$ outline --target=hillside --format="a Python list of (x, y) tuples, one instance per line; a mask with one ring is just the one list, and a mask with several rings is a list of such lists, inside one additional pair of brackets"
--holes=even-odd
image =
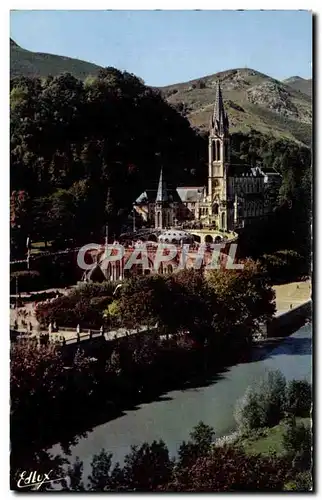
[(283, 84), (284, 83), (301, 92), (310, 96), (311, 98), (312, 94), (312, 79), (304, 79), (298, 76), (293, 76), (283, 81)]
[(216, 82), (220, 81), (226, 108), (229, 116), (231, 130), (245, 132), (252, 128), (264, 133), (269, 133), (279, 137), (283, 137), (307, 144), (311, 142), (312, 114), (312, 105), (310, 96), (296, 90), (291, 86), (270, 77), (252, 69), (245, 68), (229, 70), (187, 82), (159, 88), (170, 104), (177, 105), (182, 112), (186, 114), (192, 125), (202, 130), (207, 130), (215, 96)]
[(50, 75), (55, 76), (61, 73), (68, 72), (80, 79), (84, 79), (89, 75), (95, 75), (101, 68), (95, 64), (72, 58), (61, 56), (37, 52), (31, 52), (20, 47), (17, 43), (10, 39), (10, 78), (23, 75), (29, 77), (44, 77)]
[[(177, 106), (182, 113), (186, 115), (193, 126), (203, 130), (207, 130), (215, 96), (215, 89), (217, 80), (221, 82), (225, 104), (229, 115), (231, 131), (240, 131), (245, 132), (254, 129), (266, 134), (271, 134), (309, 145), (311, 141), (312, 125), (311, 80), (305, 80), (299, 77), (292, 77), (283, 82), (279, 81), (252, 69), (244, 69), (229, 70), (190, 81), (160, 88), (160, 90), (170, 104)], [(10, 77), (19, 76), (40, 77), (68, 72), (80, 79), (84, 79), (89, 75), (95, 75), (102, 68), (94, 64), (67, 57), (29, 51), (22, 48), (10, 39)]]

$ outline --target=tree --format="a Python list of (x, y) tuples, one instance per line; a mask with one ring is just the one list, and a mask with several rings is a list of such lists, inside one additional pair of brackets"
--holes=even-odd
[[(19, 78), (11, 80), (11, 190), (29, 192), (32, 208), (39, 212), (36, 200), (43, 199), (50, 200), (46, 218), (51, 218), (52, 225), (47, 239), (67, 238), (71, 228), (75, 239), (82, 239), (88, 231), (98, 236), (101, 228), (109, 218), (115, 232), (119, 229), (139, 192), (153, 184), (159, 173), (159, 167), (154, 151), (160, 151), (163, 158), (171, 159), (170, 169), (174, 183), (190, 178), (190, 168), (204, 164), (195, 153), (200, 143), (200, 136), (190, 127), (189, 122), (164, 101), (158, 91), (146, 87), (139, 77), (113, 68), (104, 68), (97, 77), (84, 83), (67, 74), (44, 79)], [(88, 182), (88, 188), (81, 199), (82, 186), (77, 183)], [(75, 202), (73, 209), (65, 203), (70, 194)], [(34, 233), (41, 234), (41, 224), (39, 219)]]
[(212, 324), (216, 333), (222, 335), (223, 333), (231, 338), (234, 334), (242, 340), (249, 341), (254, 333), (259, 327), (261, 323), (266, 321), (271, 318), (275, 310), (274, 299), (275, 295), (272, 289), (268, 278), (259, 264), (249, 260), (244, 263), (244, 270), (212, 270), (207, 273), (207, 282), (209, 289), (212, 294), (212, 302), (214, 306)]
[(181, 475), (186, 474), (188, 475), (191, 467), (196, 461), (198, 457), (209, 455), (212, 450), (212, 446), (215, 436), (215, 432), (213, 428), (205, 424), (201, 420), (190, 433), (190, 439), (187, 443), (183, 440), (178, 450), (178, 459), (176, 465), (181, 471)]
[(68, 467), (68, 470), (67, 475), (69, 478), (69, 483), (68, 490), (75, 492), (81, 492), (85, 490), (84, 485), (82, 480), (83, 476), (83, 462), (79, 460), (79, 457), (76, 457), (76, 459), (73, 464)]
[(311, 468), (312, 450), (312, 431), (310, 427), (306, 426), (302, 423), (296, 424), (294, 417), (289, 419), (287, 426), (283, 435), (283, 446), (288, 457), (292, 460), (293, 468), (298, 471), (303, 471)]
[(100, 453), (94, 455), (91, 464), (92, 472), (88, 479), (89, 479), (88, 488), (93, 491), (108, 491), (111, 485), (110, 482), (111, 476), (112, 454), (108, 454), (103, 448)]
[(240, 429), (247, 432), (260, 427), (271, 426), (277, 425), (284, 415), (286, 408), (286, 382), (285, 377), (277, 370), (275, 371), (269, 371), (258, 383), (253, 386), (248, 387), (243, 397), (236, 403), (235, 418)]
[(242, 450), (231, 447), (225, 446), (226, 447), (214, 448), (211, 454), (199, 457), (191, 467), (188, 474), (185, 469), (177, 469), (174, 473), (174, 478), (162, 491), (183, 492), (238, 492), (265, 491), (282, 491), (287, 474), (289, 465), (286, 461), (279, 459), (257, 455), (258, 456), (248, 456)]
[(165, 485), (170, 479), (172, 471), (172, 464), (170, 459), (168, 450), (164, 442), (161, 439), (159, 442), (153, 441), (150, 445), (145, 443), (139, 447), (131, 446), (131, 452), (125, 457), (123, 470), (124, 480), (127, 489), (131, 491), (156, 491), (158, 487)]
[(293, 380), (288, 383), (286, 394), (287, 402), (287, 410), (296, 416), (304, 417), (308, 417), (312, 409), (312, 388), (311, 384), (307, 381), (303, 380)]

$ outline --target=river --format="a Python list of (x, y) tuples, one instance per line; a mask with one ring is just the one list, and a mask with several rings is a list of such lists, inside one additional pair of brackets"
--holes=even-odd
[[(216, 429), (216, 437), (220, 437), (234, 431), (235, 425), (233, 414), (236, 400), (242, 396), (248, 386), (258, 380), (266, 371), (280, 369), (287, 379), (306, 379), (311, 381), (312, 373), (312, 326), (308, 324), (300, 328), (297, 332), (281, 341), (274, 347), (262, 347), (259, 360), (259, 348), (254, 348), (253, 361), (243, 363), (230, 367), (224, 372), (220, 374), (216, 381), (207, 386), (177, 391), (172, 391), (163, 396), (157, 401), (141, 405), (136, 409), (125, 412), (122, 416), (96, 427), (84, 438), (80, 438), (79, 442), (71, 448), (71, 455), (68, 460), (74, 460), (77, 456), (84, 462), (84, 476), (90, 473), (90, 463), (93, 455), (100, 452), (103, 447), (109, 452), (113, 453), (113, 460), (121, 462), (129, 451), (131, 445), (163, 439), (167, 445), (171, 455), (175, 455), (179, 444), (184, 440), (188, 439), (190, 431), (200, 420)], [(63, 454), (60, 445), (55, 445), (50, 451), (54, 454)]]

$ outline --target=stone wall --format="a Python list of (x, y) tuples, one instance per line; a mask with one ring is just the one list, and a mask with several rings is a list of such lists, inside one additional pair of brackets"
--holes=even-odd
[(276, 317), (271, 320), (267, 325), (267, 337), (271, 337), (286, 336), (295, 331), (299, 328), (304, 325), (306, 321), (311, 319), (312, 315), (312, 304), (311, 300), (280, 314)]

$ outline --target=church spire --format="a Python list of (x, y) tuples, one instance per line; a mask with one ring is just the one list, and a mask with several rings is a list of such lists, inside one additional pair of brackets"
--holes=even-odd
[(158, 188), (157, 193), (156, 202), (159, 203), (167, 202), (168, 200), (168, 196), (165, 182), (163, 178), (163, 168), (161, 167), (160, 175), (159, 180)]
[(221, 89), (219, 81), (218, 80), (216, 88), (216, 95), (213, 114), (211, 118), (211, 127), (214, 131), (216, 135), (224, 136), (229, 134), (229, 125), (227, 113), (225, 112), (224, 107)]

